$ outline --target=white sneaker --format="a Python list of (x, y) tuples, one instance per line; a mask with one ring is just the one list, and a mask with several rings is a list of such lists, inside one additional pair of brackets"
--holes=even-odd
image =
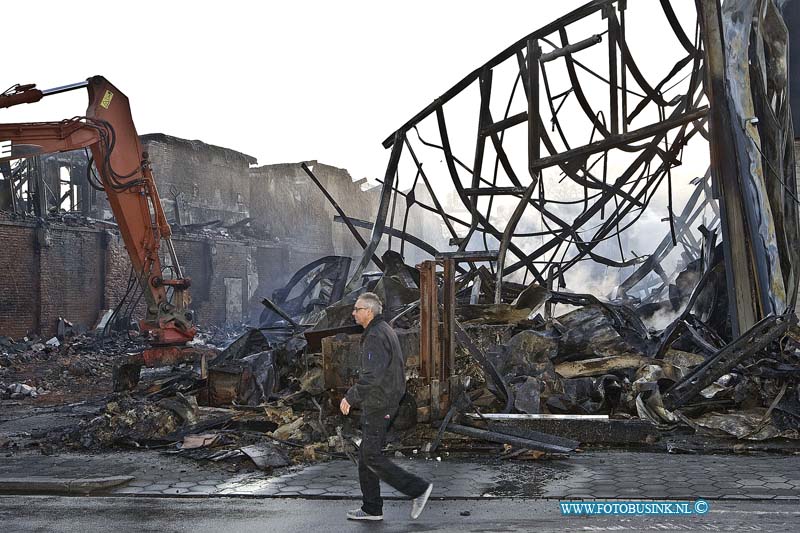
[(412, 505), (411, 516), (412, 519), (417, 519), (420, 515), (424, 509), (432, 491), (433, 485), (431, 482), (424, 493), (418, 497), (413, 499)]
[(383, 520), (383, 515), (372, 515), (365, 512), (360, 508), (359, 509), (351, 510), (347, 512), (347, 519), (354, 520), (375, 521), (379, 521)]

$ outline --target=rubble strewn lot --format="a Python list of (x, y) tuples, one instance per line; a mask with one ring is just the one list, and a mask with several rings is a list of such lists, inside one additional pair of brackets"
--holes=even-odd
[[(796, 177), (784, 66), (786, 32), (771, 1), (756, 15), (742, 2), (726, 2), (721, 17), (701, 10), (694, 44), (684, 33), (667, 2), (659, 2), (684, 51), (664, 80), (645, 80), (631, 56), (611, 2), (594, 2), (547, 27), (564, 41), (560, 47), (539, 32), (525, 38), (470, 75), (393, 134), (384, 144), (392, 150), (374, 223), (349, 218), (305, 163), (300, 167), (322, 191), (364, 250), (361, 260), (331, 254), (310, 262), (267, 298), (257, 327), (201, 333), (191, 343), (205, 349), (202, 359), (172, 367), (132, 369), (121, 387), (119, 369), (148, 345), (131, 320), (136, 302), (110, 324), (105, 314), (95, 331), (83, 331), (64, 320), (56, 337), (0, 338), (0, 401), (16, 415), (50, 405), (79, 415), (47, 431), (0, 433), (0, 446), (92, 450), (122, 447), (145, 448), (230, 467), (269, 470), (296, 463), (355, 457), (359, 416), (344, 417), (338, 412), (339, 399), (358, 378), (360, 329), (350, 314), (358, 295), (375, 291), (384, 303), (384, 317), (396, 330), (406, 358), (408, 389), (392, 427), (390, 449), (398, 454), (489, 453), (515, 461), (565, 456), (590, 446), (638, 446), (674, 452), (702, 450), (796, 449), (800, 439), (800, 333), (796, 311), (799, 232)], [(614, 80), (619, 58), (642, 92), (630, 115), (616, 116), (632, 97), (611, 82), (610, 124), (599, 121), (576, 77), (573, 55), (602, 41), (611, 40)], [(482, 94), (476, 153), (455, 157), (447, 133), (443, 107), (474, 82)], [(667, 233), (645, 257), (622, 247), (663, 182), (668, 183)], [(683, 213), (672, 210), (672, 180), (692, 135), (709, 141), (711, 168), (696, 172)], [(525, 94), (519, 114), (490, 118), (492, 68), (509, 61)], [(556, 96), (536, 94), (550, 105), (550, 123), (564, 142), (549, 137), (532, 94), (544, 63), (566, 67), (571, 89)], [(455, 216), (442, 207), (422, 168), (423, 148), (433, 151), (465, 209)], [(451, 238), (448, 252), (406, 232), (410, 209), (416, 205), (437, 214)], [(591, 122), (586, 138), (601, 140), (569, 149), (557, 114), (572, 93)], [(528, 161), (513, 161), (529, 175), (523, 184), (504, 150), (501, 132), (516, 126), (527, 128)], [(177, 231), (224, 238), (249, 235), (248, 219), (225, 226), (220, 221), (180, 225)], [(591, 38), (567, 44), (567, 28), (602, 9), (606, 26)], [(586, 261), (589, 278), (615, 269), (618, 283), (604, 291), (596, 278), (583, 283), (593, 294), (573, 290), (567, 280)], [(718, 25), (757, 43), (739, 62), (722, 60), (748, 44), (745, 39), (723, 50)], [(394, 182), (401, 161), (417, 171), (413, 189), (401, 192)], [(481, 175), (485, 148), (490, 139), (496, 157), (493, 182)], [(416, 126), (435, 118), (441, 144), (423, 140)], [(429, 254), (419, 265), (406, 264), (406, 244)], [(681, 93), (665, 99), (659, 88), (669, 85)], [(420, 177), (429, 194), (423, 199), (414, 192)], [(385, 253), (377, 252), (384, 236), (392, 237)], [(355, 227), (373, 230), (368, 242)], [(605, 174), (615, 167), (626, 169), (617, 176)], [(749, 62), (750, 72), (736, 70)]]
[(124, 343), (98, 343), (92, 336), (84, 335), (78, 337), (43, 339), (36, 337), (24, 338), (16, 341), (8, 337), (0, 337), (0, 398), (18, 400), (25, 398), (35, 399), (37, 404), (49, 405), (83, 400), (87, 390), (111, 391), (111, 371), (113, 364), (113, 356), (125, 351)]
[[(102, 331), (66, 335), (52, 340), (2, 338), (0, 382), (4, 406), (33, 410), (47, 406), (80, 405), (84, 413), (75, 423), (36, 435), (4, 436), (2, 447), (39, 446), (44, 450), (73, 449), (153, 448), (202, 461), (226, 464), (233, 468), (270, 469), (295, 463), (355, 456), (356, 417), (343, 417), (336, 408), (344, 390), (357, 376), (358, 334), (342, 332), (313, 343), (320, 326), (310, 321), (322, 316), (326, 330), (351, 327), (343, 313), (362, 291), (375, 290), (396, 306), (385, 309), (386, 319), (394, 321), (406, 352), (409, 391), (394, 425), (392, 448), (399, 453), (488, 452), (519, 460), (542, 457), (544, 453), (562, 456), (581, 446), (646, 446), (679, 451), (675, 436), (684, 438), (684, 448), (714, 442), (717, 448), (731, 450), (745, 441), (763, 441), (791, 448), (791, 439), (800, 439), (800, 404), (796, 393), (799, 330), (792, 324), (760, 350), (746, 354), (678, 408), (666, 409), (664, 399), (714, 357), (693, 334), (673, 335), (671, 326), (661, 331), (649, 329), (634, 306), (604, 303), (590, 296), (538, 290), (537, 308), (525, 308), (526, 317), (508, 324), (494, 303), (469, 303), (470, 287), (456, 299), (457, 315), (473, 346), (459, 345), (454, 354), (459, 385), (452, 386), (444, 420), (430, 423), (431, 388), (420, 375), (418, 289), (405, 287), (392, 293), (402, 283), (413, 284), (416, 268), (405, 265), (407, 276), (366, 276), (367, 283), (332, 304), (311, 297), (289, 321), (266, 314), (263, 328), (201, 336), (197, 341), (221, 353), (209, 362), (205, 378), (199, 364), (143, 370), (139, 385), (132, 391), (112, 392), (113, 367), (125, 353), (141, 348), (140, 340), (124, 334), (109, 339)], [(547, 301), (570, 309), (546, 320), (538, 311)], [(526, 287), (505, 284), (510, 299), (516, 299)]]

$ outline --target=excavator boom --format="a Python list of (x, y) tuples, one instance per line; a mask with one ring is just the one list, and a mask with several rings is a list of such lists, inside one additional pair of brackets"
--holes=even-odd
[[(89, 105), (85, 116), (56, 122), (0, 124), (0, 142), (6, 143), (6, 152), (0, 155), (0, 161), (86, 148), (90, 150), (101, 183), (107, 195), (135, 274), (143, 290), (146, 304), (145, 318), (140, 322), (141, 331), (148, 335), (152, 347), (141, 356), (141, 363), (157, 367), (160, 360), (172, 363), (196, 333), (193, 316), (188, 307), (190, 278), (184, 277), (171, 240), (171, 231), (162, 207), (147, 153), (143, 151), (133, 120), (128, 97), (102, 76), (94, 76), (86, 81), (49, 90), (39, 90), (33, 85), (18, 85), (0, 95), (0, 109), (26, 103), (34, 103), (49, 95), (84, 88), (88, 89)], [(166, 247), (173, 275), (168, 281), (163, 278), (159, 251), (163, 243)], [(196, 356), (193, 350), (185, 348), (187, 359)], [(167, 286), (174, 290), (169, 301)]]

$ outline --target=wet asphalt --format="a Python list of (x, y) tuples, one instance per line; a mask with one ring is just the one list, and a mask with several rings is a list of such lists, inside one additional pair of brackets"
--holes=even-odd
[(710, 511), (703, 515), (681, 516), (562, 517), (557, 501), (512, 499), (453, 501), (431, 501), (418, 521), (409, 520), (409, 502), (393, 501), (385, 503), (384, 522), (356, 523), (345, 520), (345, 512), (354, 505), (352, 501), (332, 500), (215, 498), (145, 498), (141, 497), (79, 498), (48, 496), (0, 496), (0, 522), (2, 531), (86, 533), (135, 531), (141, 533), (189, 532), (193, 533), (218, 532), (362, 532), (369, 531), (392, 532), (433, 532), (456, 531), (464, 533), (504, 532), (597, 531), (778, 531), (782, 532), (795, 531), (800, 520), (800, 509), (795, 502), (710, 502)]

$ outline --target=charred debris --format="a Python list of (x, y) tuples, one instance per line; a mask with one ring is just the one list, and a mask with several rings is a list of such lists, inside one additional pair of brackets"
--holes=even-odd
[[(350, 219), (307, 166), (303, 167), (365, 250), (360, 261), (331, 255), (310, 263), (265, 301), (259, 325), (234, 338), (221, 332), (200, 340), (219, 354), (193, 366), (162, 373), (147, 370), (135, 391), (117, 393), (78, 428), (51, 436), (51, 441), (87, 447), (116, 444), (168, 445), (176, 452), (204, 460), (248, 460), (263, 468), (333, 456), (353, 456), (354, 417), (341, 417), (336, 407), (343, 392), (357, 379), (359, 330), (349, 314), (359, 293), (376, 291), (405, 351), (409, 389), (393, 427), (397, 453), (497, 449), (507, 458), (569, 453), (586, 444), (662, 445), (677, 435), (724, 439), (730, 443), (800, 438), (800, 331), (795, 310), (800, 266), (794, 136), (788, 97), (787, 28), (773, 0), (697, 0), (694, 13), (676, 13), (668, 0), (629, 3), (621, 0), (595, 0), (523, 38), (463, 78), (383, 141), (390, 153), (375, 221)], [(673, 60), (654, 67), (626, 36), (626, 27), (644, 10), (663, 19)], [(52, 352), (71, 353), (94, 341), (86, 333), (33, 346), (1, 339), (5, 359)], [(407, 233), (408, 220), (419, 209), (436, 214), (451, 246), (437, 250), (428, 238)], [(447, 126), (473, 104), (472, 136)], [(412, 246), (430, 255), (430, 259), (411, 266), (403, 258)], [(22, 398), (31, 391), (5, 381), (5, 397)]]

